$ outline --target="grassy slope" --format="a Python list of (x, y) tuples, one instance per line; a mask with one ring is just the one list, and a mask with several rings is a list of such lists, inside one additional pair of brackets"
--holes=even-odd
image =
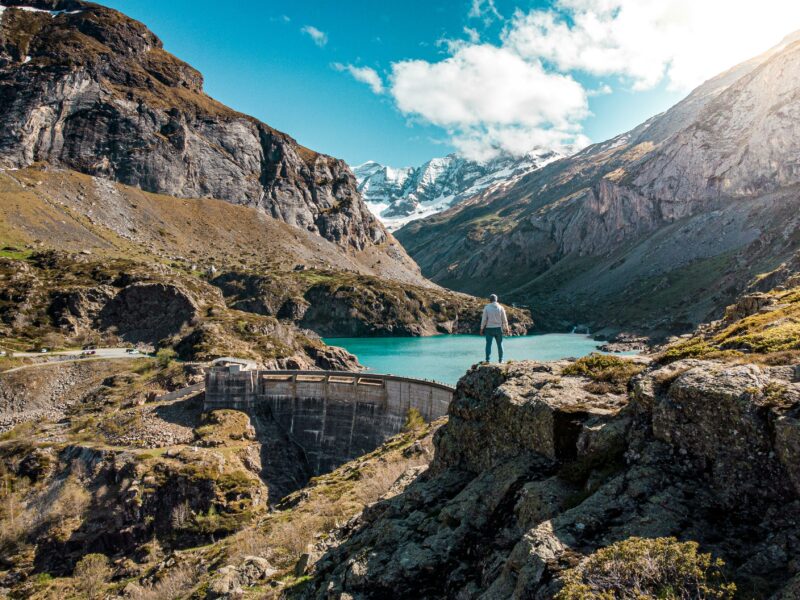
[(700, 328), (693, 334), (666, 347), (659, 358), (665, 362), (686, 358), (705, 358), (769, 364), (789, 364), (800, 359), (800, 273), (796, 272), (797, 255), (794, 261), (783, 265), (771, 273), (765, 273), (756, 278), (751, 286), (755, 289), (763, 288), (765, 282), (770, 289), (764, 292), (754, 291), (743, 296), (734, 304), (727, 308), (724, 318)]
[[(223, 335), (206, 335), (194, 344), (197, 358), (235, 353), (254, 358), (279, 358), (289, 356), (310, 340), (287, 341), (292, 331), (277, 331), (294, 327), (289, 321), (276, 322), (277, 307), (260, 315), (226, 308), (217, 290), (207, 284), (212, 275), (234, 272), (266, 281), (266, 294), (281, 299), (300, 298), (313, 286), (346, 296), (344, 302), (375, 304), (370, 300), (379, 295), (391, 309), (384, 311), (357, 311), (361, 320), (389, 318), (388, 327), (399, 331), (395, 321), (404, 319), (424, 333), (436, 332), (434, 321), (451, 319), (447, 307), (461, 307), (473, 314), (480, 305), (476, 299), (443, 290), (423, 279), (414, 265), (398, 252), (393, 239), (362, 252), (342, 249), (319, 236), (268, 217), (258, 210), (209, 199), (181, 199), (150, 193), (73, 172), (41, 166), (0, 172), (0, 250), (6, 282), (14, 279), (15, 272), (24, 273), (34, 254), (52, 248), (72, 253), (73, 261), (85, 263), (81, 269), (68, 264), (51, 269), (34, 269), (36, 284), (23, 306), (18, 300), (4, 298), (6, 312), (19, 310), (31, 316), (24, 325), (5, 332), (5, 346), (21, 349), (40, 342), (47, 334), (60, 334), (49, 321), (47, 303), (52, 293), (65, 289), (85, 288), (98, 285), (97, 272), (108, 272), (107, 282), (113, 280), (112, 273), (138, 272), (144, 280), (174, 282), (194, 292), (205, 308), (203, 322), (222, 330)], [(49, 340), (48, 346), (82, 343), (78, 340)], [(237, 294), (228, 304), (242, 299)]]

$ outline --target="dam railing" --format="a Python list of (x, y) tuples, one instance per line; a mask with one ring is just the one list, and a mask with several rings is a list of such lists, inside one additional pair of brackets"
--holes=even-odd
[(246, 370), (228, 366), (211, 368), (206, 375), (205, 411), (220, 407), (247, 408), (269, 399), (301, 398), (338, 401), (348, 403), (366, 403), (385, 407), (392, 412), (406, 414), (411, 407), (417, 409), (427, 422), (445, 415), (454, 392), (453, 387), (437, 382), (384, 374), (332, 371)]

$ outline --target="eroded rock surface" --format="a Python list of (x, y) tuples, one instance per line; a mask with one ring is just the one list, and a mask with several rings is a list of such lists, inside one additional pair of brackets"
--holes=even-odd
[(800, 381), (796, 367), (763, 367), (688, 360), (649, 370), (633, 379), (629, 394), (594, 394), (589, 379), (562, 375), (562, 364), (523, 363), (473, 368), (459, 383), (448, 423), (437, 433), (435, 458), (429, 470), (396, 497), (373, 505), (343, 528), (318, 563), (307, 597), (368, 599), (391, 595), (432, 598), (552, 598), (560, 587), (559, 574), (596, 549), (633, 536), (649, 537), (672, 536), (699, 541), (701, 548), (725, 559), (736, 584), (762, 598), (789, 588), (800, 567), (792, 558), (800, 549), (800, 507), (796, 461), (800, 438), (795, 416), (800, 408)]

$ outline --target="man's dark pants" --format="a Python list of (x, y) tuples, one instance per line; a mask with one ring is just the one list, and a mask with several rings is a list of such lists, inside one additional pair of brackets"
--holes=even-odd
[(486, 361), (489, 362), (491, 354), (492, 344), (492, 340), (495, 340), (497, 345), (498, 351), (499, 361), (503, 361), (503, 343), (502, 345), (503, 337), (502, 328), (498, 327), (487, 327), (484, 331), (486, 342), (485, 352), (486, 356)]

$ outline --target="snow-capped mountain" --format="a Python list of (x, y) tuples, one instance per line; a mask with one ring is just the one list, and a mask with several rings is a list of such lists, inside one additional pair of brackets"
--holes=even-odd
[(563, 156), (551, 150), (537, 149), (519, 157), (505, 155), (483, 163), (472, 161), (455, 154), (433, 159), (416, 168), (394, 168), (370, 161), (352, 168), (358, 182), (358, 188), (371, 211), (380, 218), (389, 230), (395, 230), (409, 222), (437, 213), (493, 186), (507, 184)]

